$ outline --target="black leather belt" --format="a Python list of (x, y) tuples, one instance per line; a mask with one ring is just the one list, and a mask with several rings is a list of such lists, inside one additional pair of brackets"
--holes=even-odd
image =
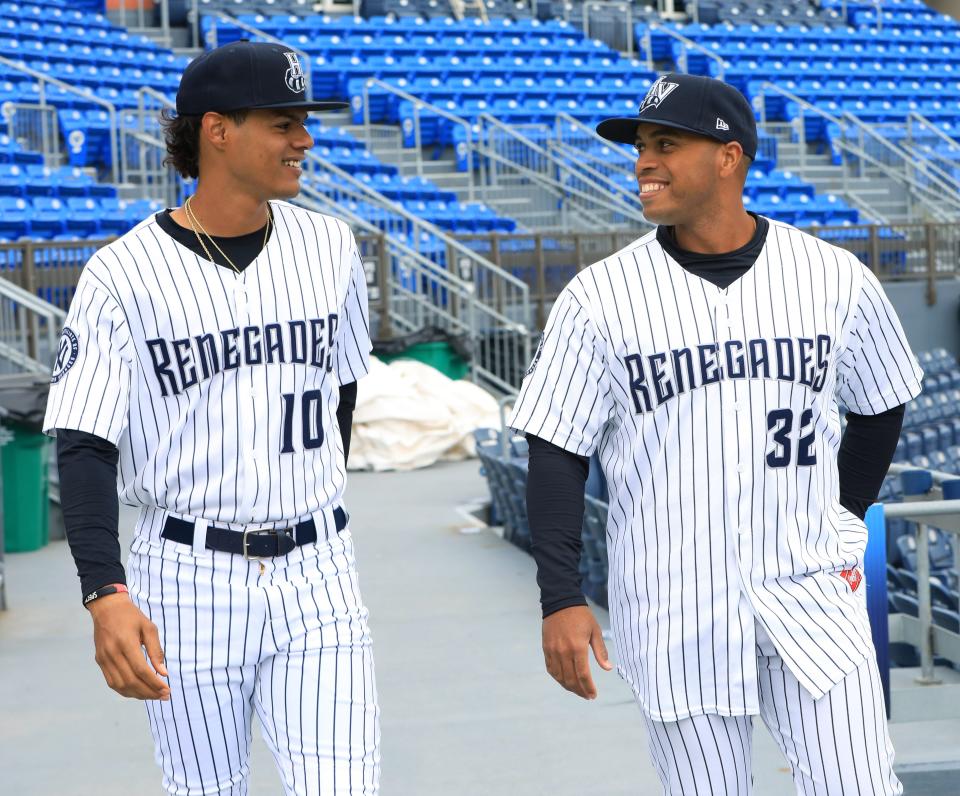
[[(242, 555), (248, 559), (284, 556), (299, 546), (317, 541), (317, 531), (314, 519), (310, 518), (288, 528), (239, 531), (208, 525), (206, 534), (205, 547), (207, 549)], [(161, 534), (162, 538), (193, 546), (194, 522), (168, 516)], [(333, 511), (337, 533), (347, 526), (347, 515), (339, 505)]]

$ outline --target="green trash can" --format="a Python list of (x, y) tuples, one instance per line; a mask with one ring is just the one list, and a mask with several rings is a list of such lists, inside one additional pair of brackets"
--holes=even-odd
[(0, 476), (3, 480), (4, 548), (7, 553), (35, 551), (46, 545), (49, 535), (49, 447), (50, 439), (41, 433), (8, 423), (5, 427), (12, 432), (13, 438), (0, 448)]
[(451, 379), (456, 380), (466, 377), (469, 371), (468, 363), (458, 354), (450, 343), (443, 341), (416, 343), (400, 353), (381, 355), (381, 359), (388, 363), (398, 359), (413, 359), (433, 367)]

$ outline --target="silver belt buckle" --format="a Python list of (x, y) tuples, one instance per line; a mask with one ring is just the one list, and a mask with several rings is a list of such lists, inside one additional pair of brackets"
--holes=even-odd
[(276, 535), (274, 536), (286, 535), (295, 540), (292, 527), (278, 529), (249, 529), (243, 531), (242, 542), (242, 553), (244, 558), (251, 561), (254, 560), (261, 561), (274, 557), (272, 556), (255, 556), (249, 554), (249, 542), (248, 537), (251, 535)]
[(249, 541), (248, 537), (251, 535), (258, 535), (276, 533), (276, 531), (271, 529), (260, 529), (256, 530), (243, 530), (242, 545), (243, 557), (247, 560), (253, 560), (262, 561), (270, 557), (266, 556), (254, 556), (249, 554)]

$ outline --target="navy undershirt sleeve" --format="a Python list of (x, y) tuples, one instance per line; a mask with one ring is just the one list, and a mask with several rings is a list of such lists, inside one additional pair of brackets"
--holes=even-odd
[(122, 564), (118, 530), (119, 502), (117, 496), (117, 469), (119, 452), (112, 443), (94, 435), (78, 430), (57, 429), (57, 449), (61, 503), (66, 535), (80, 580), (81, 594), (86, 595), (104, 585), (127, 582)]
[(875, 502), (893, 457), (900, 434), (905, 412), (905, 404), (876, 415), (861, 415), (850, 412), (846, 414), (847, 425), (838, 450), (838, 465), (840, 504), (863, 520), (869, 506)]
[[(118, 449), (109, 441), (83, 431), (57, 428), (57, 448), (62, 512), (67, 538), (81, 583), (81, 594), (85, 595), (105, 585), (126, 582), (119, 541), (119, 501), (117, 495)], [(349, 452), (353, 411), (356, 405), (357, 382), (340, 386), (340, 402), (337, 409), (337, 420), (343, 444), (345, 462)]]
[(584, 492), (589, 470), (589, 460), (533, 435), (528, 435), (529, 459), (526, 497), (532, 544), (532, 554), (537, 564), (537, 580), (541, 593), (541, 603), (544, 617), (566, 607), (587, 604), (582, 591), (579, 570), (582, 543), (581, 535), (584, 513)]

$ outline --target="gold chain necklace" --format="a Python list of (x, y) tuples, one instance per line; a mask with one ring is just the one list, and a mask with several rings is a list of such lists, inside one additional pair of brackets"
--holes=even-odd
[[(238, 275), (243, 272), (233, 262), (219, 246), (214, 239), (205, 229), (202, 225), (199, 219), (195, 214), (190, 205), (192, 199), (192, 195), (186, 199), (184, 206), (184, 211), (190, 225), (208, 260), (215, 264), (215, 262), (197, 228), (206, 236), (220, 254)], [(268, 216), (262, 248), (266, 246), (270, 230), (272, 219), (272, 213), (268, 202), (267, 206), (268, 212)]]

